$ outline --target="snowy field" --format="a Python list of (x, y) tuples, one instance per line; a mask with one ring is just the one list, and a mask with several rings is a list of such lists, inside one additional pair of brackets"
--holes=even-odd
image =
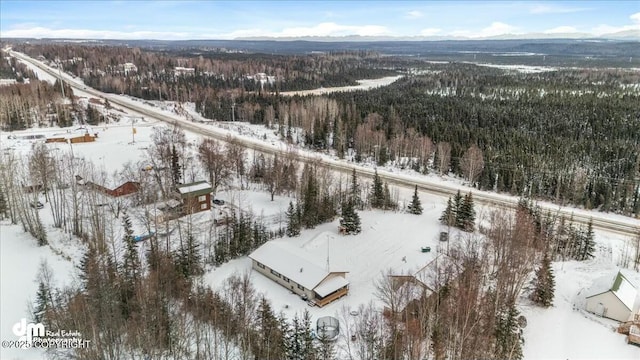
[(280, 95), (287, 96), (292, 96), (321, 95), (336, 92), (347, 92), (361, 90), (369, 90), (375, 88), (389, 85), (402, 77), (402, 75), (398, 76), (391, 76), (378, 79), (373, 79), (357, 80), (358, 85), (338, 87), (322, 88), (307, 90), (280, 92)]

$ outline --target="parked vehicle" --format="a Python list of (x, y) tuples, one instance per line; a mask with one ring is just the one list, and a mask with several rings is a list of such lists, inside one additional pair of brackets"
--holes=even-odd
[(213, 202), (213, 204), (218, 205), (223, 205), (226, 203), (223, 200), (219, 199), (214, 199)]
[(31, 202), (30, 205), (32, 208), (38, 209), (42, 209), (44, 206), (41, 202), (37, 201), (33, 202)]

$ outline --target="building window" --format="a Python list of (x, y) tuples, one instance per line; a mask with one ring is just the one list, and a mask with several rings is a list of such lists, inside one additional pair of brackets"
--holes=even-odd
[(271, 274), (277, 277), (280, 277), (280, 274), (277, 272), (273, 270), (269, 271), (271, 272)]
[(291, 280), (286, 277), (284, 276), (282, 277), (285, 282), (289, 283), (290, 281)]
[(259, 268), (265, 269), (265, 265), (263, 265), (263, 264), (258, 262), (257, 265)]
[(200, 209), (202, 210), (206, 210), (207, 209), (207, 205), (208, 204), (204, 203), (200, 205)]
[(303, 286), (301, 285), (297, 285), (298, 289), (305, 291), (303, 290), (305, 290)]
[(198, 202), (202, 202), (206, 201), (206, 195), (203, 195), (198, 197)]

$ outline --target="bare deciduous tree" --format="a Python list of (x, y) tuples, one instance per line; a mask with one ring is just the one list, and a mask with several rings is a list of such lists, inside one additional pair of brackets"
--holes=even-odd
[(212, 186), (214, 195), (219, 187), (227, 183), (232, 174), (232, 164), (228, 156), (225, 155), (223, 148), (218, 141), (211, 139), (204, 139), (198, 147), (198, 156), (209, 176), (209, 179)]
[(460, 166), (465, 176), (472, 185), (483, 170), (484, 166), (484, 162), (482, 150), (476, 145), (472, 145), (465, 153), (461, 159)]
[(449, 170), (450, 163), (451, 157), (451, 145), (446, 142), (439, 142), (437, 145), (437, 155), (438, 153), (437, 161), (438, 169), (441, 175), (446, 174)]

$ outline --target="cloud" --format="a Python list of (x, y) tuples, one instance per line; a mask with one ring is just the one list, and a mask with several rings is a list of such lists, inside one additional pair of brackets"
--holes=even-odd
[(242, 37), (319, 37), (356, 35), (363, 36), (378, 36), (390, 33), (386, 27), (377, 25), (342, 25), (328, 22), (307, 27), (296, 27), (286, 28), (279, 31), (273, 31), (255, 28), (249, 29), (241, 29), (224, 33), (151, 31), (122, 31), (75, 29), (53, 29), (41, 27), (19, 28), (1, 32), (0, 37), (5, 38), (67, 38), (90, 39), (148, 39), (171, 40), (198, 39), (232, 39)]
[(569, 26), (561, 26), (543, 31), (543, 33), (548, 34), (553, 34), (570, 33), (574, 33), (579, 32), (575, 27)]
[(442, 30), (438, 28), (426, 28), (422, 30), (421, 29), (420, 35), (425, 36), (433, 36), (438, 34), (442, 32)]
[(591, 33), (598, 36), (614, 33), (626, 31), (638, 31), (637, 35), (640, 36), (640, 23), (635, 25), (616, 26), (612, 26), (604, 24), (599, 25), (591, 29)]
[(484, 28), (479, 31), (461, 30), (454, 31), (449, 33), (449, 35), (457, 37), (476, 38), (483, 38), (509, 34), (515, 34), (518, 29), (517, 27), (500, 22), (494, 22), (489, 26)]
[(635, 22), (640, 23), (640, 12), (633, 14), (628, 17)]
[(423, 13), (417, 10), (412, 10), (414, 11), (409, 11), (406, 15), (407, 18), (411, 19), (415, 19), (423, 17)]
[(341, 25), (330, 22), (325, 22), (314, 26), (306, 27), (300, 27), (286, 28), (281, 31), (271, 33), (266, 36), (279, 37), (297, 37), (320, 36), (344, 36), (348, 35), (371, 36), (377, 36), (389, 33), (386, 27), (377, 25), (362, 25), (358, 26), (352, 25)]
[(570, 7), (559, 5), (543, 4), (535, 5), (529, 9), (529, 13), (534, 14), (553, 14), (572, 13), (586, 11), (591, 10), (591, 8), (575, 7)]

